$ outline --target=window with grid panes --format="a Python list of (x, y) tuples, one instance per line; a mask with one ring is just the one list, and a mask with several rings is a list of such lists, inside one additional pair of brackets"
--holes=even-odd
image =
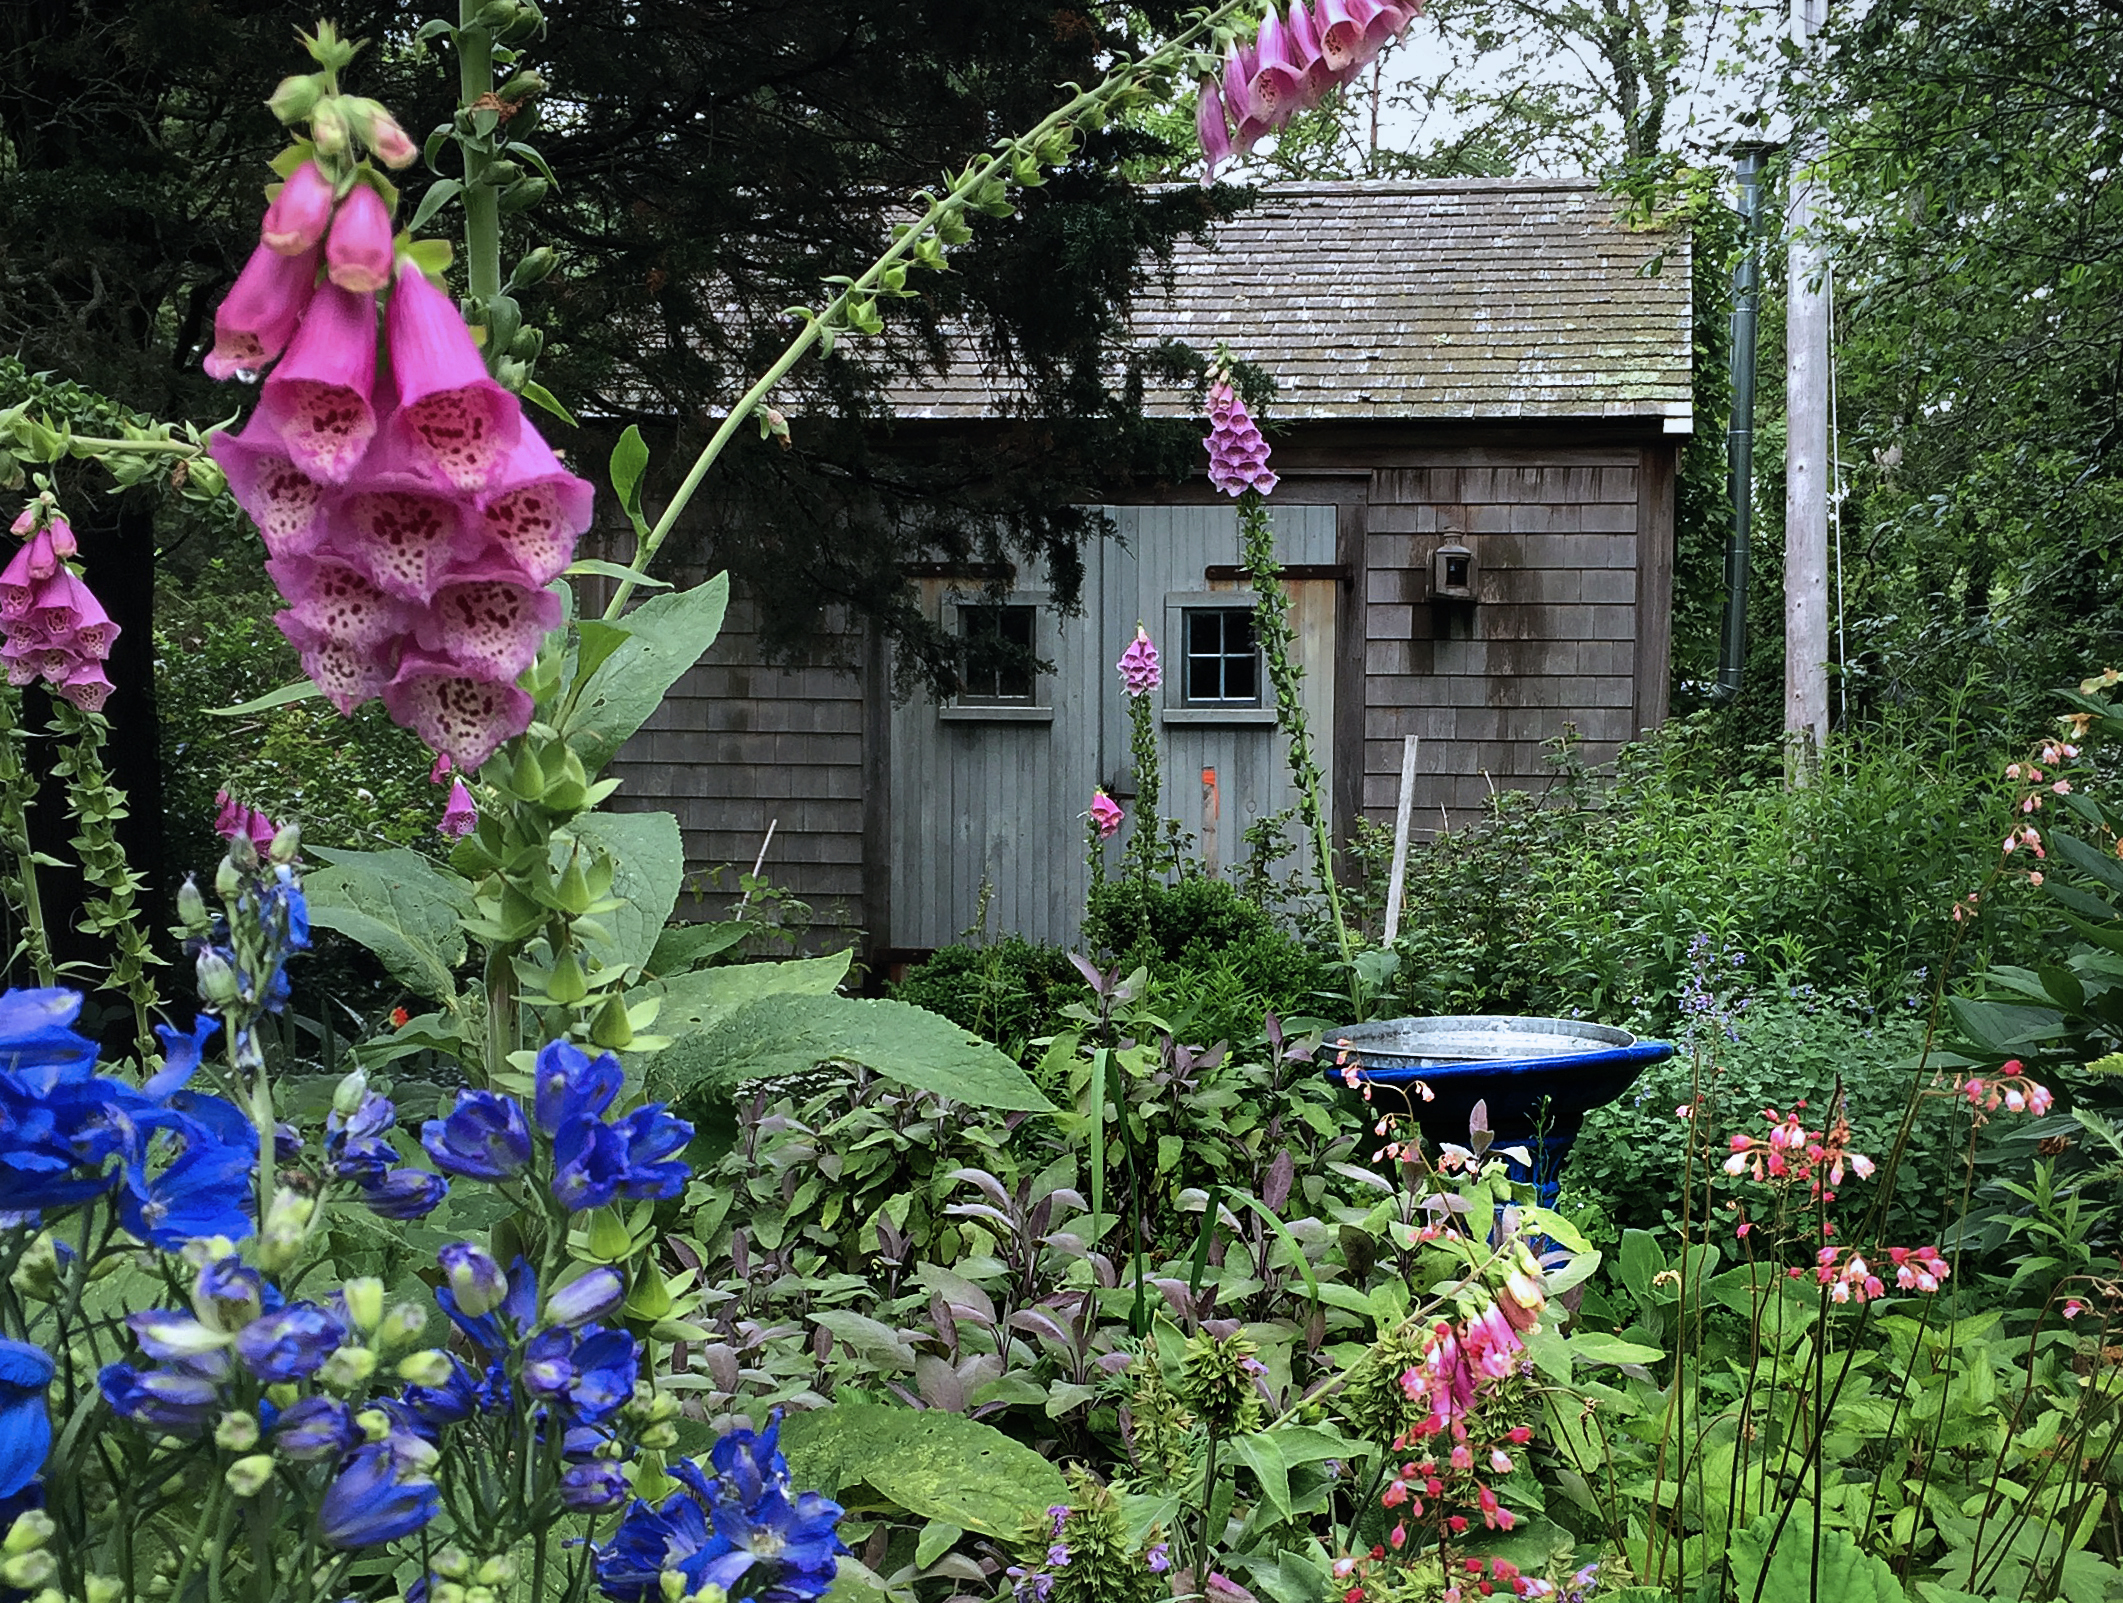
[(960, 706), (1030, 706), (1034, 700), (1033, 644), (1035, 636), (1036, 608), (1030, 604), (964, 605), (958, 609), (962, 641)]
[(1183, 614), (1182, 705), (1193, 707), (1256, 707), (1261, 705), (1261, 676), (1251, 608), (1188, 608)]

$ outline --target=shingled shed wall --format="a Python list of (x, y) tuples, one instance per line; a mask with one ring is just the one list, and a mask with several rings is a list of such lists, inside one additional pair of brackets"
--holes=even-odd
[[(1412, 464), (1374, 472), (1366, 523), (1362, 810), (1374, 822), (1392, 822), (1406, 735), (1421, 737), (1415, 804), (1417, 825), (1436, 825), (1442, 808), (1456, 825), (1477, 815), (1489, 790), (1538, 784), (1549, 772), (1546, 743), (1573, 728), (1589, 762), (1606, 761), (1629, 737), (1664, 717), (1665, 618), (1670, 598), (1669, 450), (1529, 447), (1411, 453)], [(1480, 571), (1475, 602), (1435, 601), (1431, 595), (1432, 554), (1447, 541), (1475, 551)]]
[[(726, 864), (749, 872), (771, 822), (776, 830), (765, 861), (766, 877), (811, 905), (817, 921), (859, 920), (864, 889), (864, 684), (862, 635), (830, 617), (801, 667), (767, 666), (760, 645), (756, 608), (736, 597), (717, 642), (703, 661), (681, 678), (643, 730), (627, 743), (609, 771), (622, 779), (621, 802), (675, 811), (683, 831), (687, 869), (694, 876)], [(716, 910), (726, 897), (710, 894), (706, 908)]]

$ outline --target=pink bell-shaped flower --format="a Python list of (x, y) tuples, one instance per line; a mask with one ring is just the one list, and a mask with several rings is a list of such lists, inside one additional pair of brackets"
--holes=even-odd
[(380, 695), (397, 670), (399, 651), (395, 637), (382, 652), (365, 649), (334, 639), (297, 621), (289, 610), (276, 614), (274, 622), (298, 653), (305, 674), (343, 715), (351, 715), (358, 707)]
[(1267, 467), (1269, 448), (1229, 381), (1218, 380), (1209, 391), (1210, 433), (1204, 442), (1210, 456), (1209, 477), (1213, 486), (1235, 497), (1250, 487), (1264, 495), (1271, 493), (1280, 479)]
[(1088, 814), (1100, 840), (1110, 839), (1119, 829), (1124, 819), (1124, 811), (1100, 788), (1095, 790)]
[(1158, 653), (1145, 628), (1139, 624), (1134, 637), (1116, 665), (1122, 677), (1124, 693), (1138, 698), (1161, 684), (1161, 670)]
[(76, 665), (53, 686), (58, 694), (81, 711), (98, 712), (102, 710), (114, 688), (102, 665), (96, 662), (84, 662)]
[(374, 298), (327, 283), (319, 287), (286, 355), (265, 382), (258, 411), (284, 444), (291, 460), (308, 476), (328, 484), (344, 484), (361, 461), (378, 426), (372, 402), (377, 356)]
[(383, 698), (393, 720), (417, 733), (432, 749), (449, 756), (461, 771), (475, 771), (506, 741), (529, 727), (533, 708), (532, 698), (513, 684), (469, 678), (455, 662), (415, 650), (404, 654), (395, 676), (384, 689)]
[(51, 541), (51, 547), (55, 556), (62, 559), (75, 557), (78, 553), (78, 543), (68, 519), (54, 512), (46, 525)]
[(99, 599), (71, 570), (62, 566), (47, 584), (35, 605), (37, 621), (51, 640), (68, 640), (79, 655), (99, 661), (106, 660), (120, 629), (109, 617)]
[(288, 178), (264, 214), (261, 227), (261, 242), (276, 253), (292, 256), (304, 255), (324, 239), (332, 218), (335, 201), (334, 185), (313, 162), (305, 162)]
[(1258, 63), (1249, 83), (1252, 98), (1271, 127), (1278, 127), (1287, 122), (1299, 107), (1303, 84), (1303, 67), (1292, 59), (1286, 25), (1280, 15), (1271, 7), (1261, 26), (1257, 41)]
[(1227, 47), (1223, 76), (1223, 92), (1231, 129), (1230, 139), (1233, 152), (1242, 155), (1248, 153), (1259, 140), (1272, 130), (1272, 123), (1265, 109), (1257, 101), (1250, 87), (1257, 65), (1257, 53), (1252, 45), (1234, 42)]
[(1320, 103), (1341, 81), (1326, 61), (1317, 34), (1313, 16), (1304, 0), (1293, 0), (1287, 20), (1289, 45), (1292, 62), (1301, 68), (1303, 74), (1299, 109), (1308, 109)]
[(438, 833), (449, 839), (460, 839), (469, 834), (477, 827), (478, 817), (475, 800), (461, 778), (453, 779), (444, 812), (437, 826)]
[(1203, 183), (1205, 187), (1213, 182), (1218, 166), (1230, 159), (1233, 153), (1224, 105), (1213, 79), (1204, 77), (1199, 85), (1197, 107), (1197, 133), (1205, 160)]
[(249, 838), (261, 853), (270, 846), (279, 828), (263, 811), (247, 807), (224, 790), (217, 792), (216, 800), (218, 811), (214, 829), (221, 838), (232, 840), (240, 835)]
[(339, 641), (360, 650), (377, 652), (410, 629), (407, 605), (377, 588), (365, 575), (337, 561), (289, 557), (268, 560), (267, 571), (287, 601), (292, 618), (308, 632)]
[(326, 514), (327, 535), (317, 549), (355, 567), (385, 592), (417, 604), (429, 602), (451, 568), (474, 563), (486, 545), (474, 510), (465, 497), (451, 492), (409, 464), (402, 437), (388, 433), (365, 461), (358, 480), (331, 501)]
[(529, 584), (541, 587), (560, 575), (573, 559), (578, 539), (589, 528), (593, 514), (593, 486), (567, 471), (535, 428), (524, 422), (515, 447), (477, 504), (481, 530), (495, 549), (519, 570)]
[(226, 474), (233, 497), (260, 532), (271, 556), (307, 553), (324, 534), (323, 507), (327, 490), (292, 461), (279, 434), (260, 408), (239, 436), (217, 431), (208, 441), (209, 454)]
[(380, 194), (368, 184), (356, 183), (333, 216), (325, 253), (329, 280), (343, 289), (370, 295), (390, 284), (394, 252), (393, 228), (389, 212)]
[(421, 650), (435, 658), (452, 660), (474, 678), (512, 681), (534, 662), (545, 634), (560, 624), (564, 608), (555, 593), (491, 578), (445, 586), (416, 624), (416, 641)]
[(1359, 65), (1367, 64), (1404, 32), (1420, 12), (1420, 5), (1413, 0), (1401, 3), (1397, 0), (1378, 0), (1376, 8), (1367, 21)]
[(1322, 56), (1333, 71), (1345, 78), (1359, 69), (1369, 58), (1362, 53), (1370, 20), (1380, 8), (1379, 0), (1318, 0), (1314, 25)]
[(516, 445), (523, 425), (519, 400), (493, 381), (454, 304), (409, 260), (400, 268), (386, 318), (386, 333), (399, 404), (391, 427), (415, 463), (460, 490), (483, 490)]
[(282, 354), (296, 334), (311, 303), (317, 282), (319, 253), (314, 246), (300, 255), (284, 255), (262, 244), (256, 248), (216, 312), (214, 345), (202, 364), (209, 376), (222, 381), (240, 372), (257, 373)]
[(11, 621), (25, 617), (33, 603), (38, 587), (52, 576), (58, 565), (49, 532), (41, 529), (17, 550), (0, 574), (0, 621)]

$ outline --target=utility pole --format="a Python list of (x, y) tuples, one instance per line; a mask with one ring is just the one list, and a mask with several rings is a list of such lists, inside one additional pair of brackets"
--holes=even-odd
[[(1824, 147), (1819, 129), (1798, 127), (1793, 133), (1786, 222), (1789, 236), (1787, 343), (1787, 455), (1785, 581), (1785, 735), (1793, 750), (1789, 772), (1799, 784), (1826, 743), (1829, 717), (1828, 679), (1829, 643), (1828, 596), (1829, 268), (1820, 228), (1826, 193), (1814, 166)], [(1791, 32), (1802, 59), (1811, 52), (1811, 39), (1826, 21), (1826, 0), (1790, 0)]]

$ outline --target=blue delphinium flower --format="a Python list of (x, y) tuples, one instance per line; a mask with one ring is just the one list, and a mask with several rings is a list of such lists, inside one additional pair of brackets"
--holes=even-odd
[(279, 1453), (297, 1462), (337, 1458), (363, 1437), (346, 1404), (330, 1397), (312, 1396), (298, 1400), (279, 1415), (273, 1427), (273, 1447)]
[(571, 1043), (557, 1040), (540, 1049), (534, 1066), (535, 1116), (540, 1127), (551, 1137), (579, 1118), (599, 1119), (618, 1096), (625, 1079), (618, 1057), (608, 1052), (593, 1059)]
[(574, 1465), (562, 1473), (560, 1488), (563, 1505), (576, 1512), (598, 1512), (612, 1507), (625, 1500), (629, 1487), (620, 1465), (603, 1459)]
[(483, 1379), (461, 1361), (450, 1355), (451, 1373), (439, 1387), (408, 1386), (402, 1401), (423, 1426), (431, 1428), (460, 1422), (493, 1409), (506, 1407), (511, 1395), (507, 1377), (499, 1361), (490, 1364)]
[(667, 1472), (686, 1488), (655, 1508), (638, 1499), (629, 1505), (611, 1542), (595, 1548), (599, 1589), (619, 1603), (650, 1603), (663, 1595), (663, 1572), (677, 1572), (688, 1595), (707, 1583), (723, 1587), (733, 1600), (760, 1599), (764, 1603), (804, 1603), (830, 1589), (839, 1555), (846, 1552), (835, 1531), (843, 1510), (817, 1493), (790, 1495), (787, 1464), (777, 1449), (778, 1417), (764, 1434), (735, 1430), (719, 1440), (711, 1452), (712, 1478), (691, 1461), (672, 1463)]
[(98, 1372), (99, 1389), (115, 1414), (139, 1426), (168, 1435), (190, 1438), (203, 1434), (221, 1412), (221, 1390), (214, 1381), (176, 1367), (142, 1369), (126, 1363), (112, 1363)]
[(603, 1330), (591, 1325), (583, 1330), (571, 1357), (573, 1376), (567, 1390), (567, 1401), (578, 1420), (596, 1425), (610, 1418), (630, 1399), (639, 1374), (639, 1349), (634, 1337), (624, 1330)]
[(453, 1242), (438, 1250), (438, 1260), (458, 1311), (475, 1320), (500, 1307), (508, 1296), (510, 1284), (501, 1267), (485, 1249), (468, 1242)]
[(554, 1141), (556, 1171), (553, 1186), (554, 1195), (571, 1213), (608, 1205), (617, 1199), (628, 1176), (628, 1149), (622, 1136), (612, 1127), (593, 1117), (582, 1117), (563, 1126)]
[(523, 1174), (531, 1159), (531, 1134), (521, 1106), (511, 1097), (492, 1092), (461, 1090), (448, 1117), (425, 1122), (420, 1140), (438, 1168), (448, 1174), (492, 1181)]
[(194, 1282), (192, 1296), (194, 1308), (202, 1320), (231, 1333), (244, 1327), (272, 1307), (279, 1307), (281, 1299), (277, 1289), (266, 1286), (259, 1271), (243, 1263), (241, 1259), (230, 1255), (207, 1261), (200, 1268)]
[(400, 1165), (400, 1155), (387, 1135), (396, 1123), (395, 1104), (378, 1093), (366, 1092), (351, 1115), (342, 1115), (336, 1107), (327, 1117), (324, 1152), (327, 1174), (360, 1187), (365, 1204), (380, 1217), (404, 1221), (425, 1216), (447, 1195), (447, 1183), (438, 1176)]
[(0, 1499), (13, 1497), (40, 1474), (49, 1451), (52, 1437), (46, 1392), (54, 1373), (54, 1361), (41, 1347), (0, 1337)]
[(663, 1104), (650, 1104), (634, 1110), (612, 1126), (627, 1146), (627, 1175), (620, 1191), (628, 1200), (669, 1199), (681, 1194), (690, 1175), (689, 1166), (673, 1157), (690, 1143), (695, 1131), (691, 1124), (668, 1113)]
[(155, 1030), (163, 1045), (164, 1066), (142, 1086), (142, 1094), (153, 1101), (163, 1102), (187, 1085), (203, 1060), (205, 1047), (220, 1027), (220, 1021), (209, 1014), (202, 1012), (196, 1016), (192, 1032), (183, 1032), (166, 1025), (156, 1025)]
[(237, 1355), (249, 1371), (267, 1384), (297, 1381), (315, 1373), (347, 1336), (345, 1324), (327, 1309), (311, 1303), (295, 1303), (265, 1315), (246, 1326), (235, 1337)]
[(205, 1125), (180, 1115), (167, 1115), (158, 1123), (185, 1144), (182, 1154), (158, 1172), (149, 1174), (151, 1132), (137, 1124), (127, 1146), (123, 1185), (119, 1197), (120, 1218), (127, 1230), (140, 1239), (174, 1252), (194, 1238), (219, 1236), (237, 1240), (252, 1233), (252, 1221), (244, 1206), (250, 1198), (249, 1179), (256, 1161), (255, 1146), (222, 1141)]
[(506, 1293), (498, 1307), (475, 1316), (462, 1310), (449, 1283), (436, 1287), (435, 1298), (451, 1321), (472, 1340), (484, 1359), (491, 1361), (507, 1350), (513, 1335), (529, 1331), (535, 1323), (537, 1312), (537, 1275), (520, 1254), (509, 1268)]
[(401, 1539), (432, 1521), (440, 1510), (440, 1496), (434, 1480), (408, 1473), (389, 1442), (377, 1442), (356, 1449), (325, 1493), (319, 1509), (319, 1535), (326, 1545), (341, 1549), (375, 1546)]
[(377, 1217), (394, 1220), (412, 1220), (422, 1218), (440, 1204), (448, 1192), (448, 1184), (439, 1176), (413, 1168), (401, 1168), (390, 1171), (379, 1180), (363, 1186), (363, 1201)]
[(80, 992), (53, 987), (10, 990), (0, 995), (0, 1069), (36, 1089), (46, 1090), (63, 1081), (86, 1079), (92, 1071), (97, 1055), (96, 1045), (71, 1028), (84, 1002)]

